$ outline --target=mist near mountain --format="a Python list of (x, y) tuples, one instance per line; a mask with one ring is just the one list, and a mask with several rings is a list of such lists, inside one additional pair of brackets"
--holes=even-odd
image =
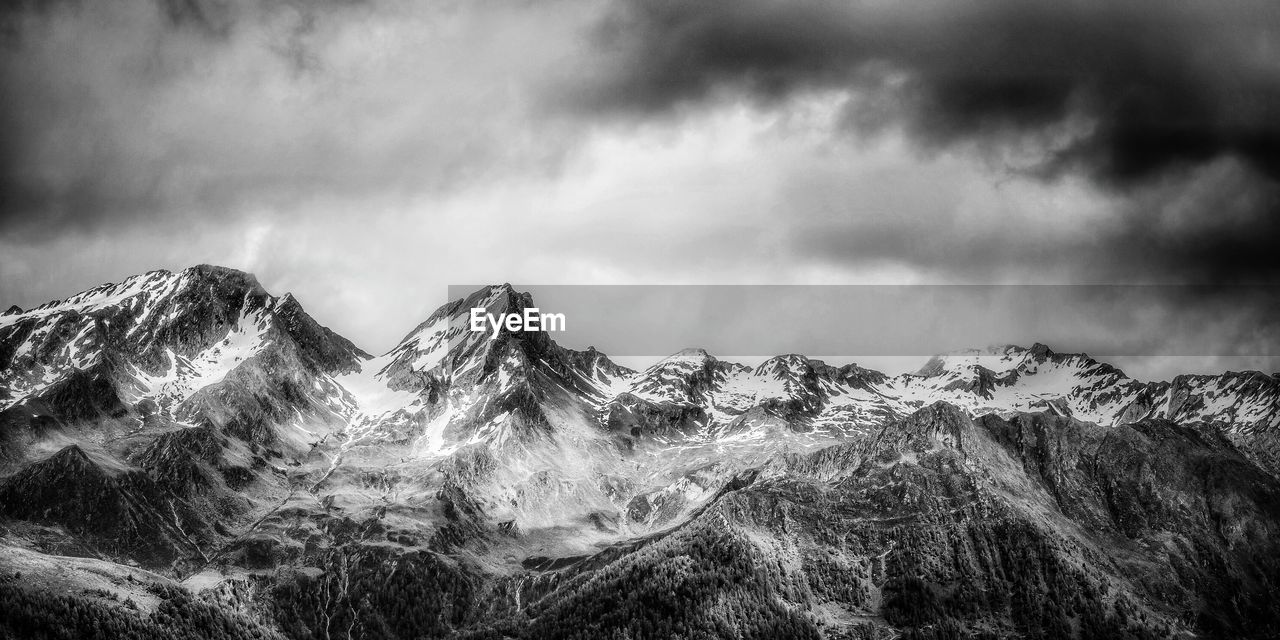
[(1271, 638), (1280, 632), (1280, 380), (1262, 371), (1178, 376), (1166, 381), (1143, 382), (1104, 362), (1037, 343), (940, 354), (913, 373), (893, 375), (787, 353), (745, 366), (691, 346), (637, 372), (598, 351), (569, 349), (542, 332), (472, 333), (465, 320), (474, 307), (496, 316), (537, 306), (531, 296), (504, 285), (483, 287), (438, 308), (386, 353), (370, 354), (310, 316), (295, 296), (272, 294), (248, 273), (203, 265), (176, 272), (154, 271), (0, 317), (0, 610), (0, 636), (72, 638)]

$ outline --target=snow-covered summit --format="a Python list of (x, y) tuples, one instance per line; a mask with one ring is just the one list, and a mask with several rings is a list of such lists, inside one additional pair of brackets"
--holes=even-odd
[[(704, 439), (726, 434), (748, 414), (764, 412), (803, 432), (834, 438), (850, 437), (941, 400), (973, 414), (1046, 411), (1104, 425), (1154, 417), (1183, 422), (1217, 422), (1244, 446), (1274, 438), (1280, 428), (1276, 378), (1260, 373), (1180, 377), (1170, 382), (1144, 383), (1084, 354), (1057, 353), (1046, 345), (1007, 345), (939, 354), (914, 373), (891, 376), (855, 365), (833, 366), (797, 353), (774, 356), (752, 367), (723, 360), (700, 348), (682, 349), (638, 372), (617, 365), (595, 348), (579, 351), (558, 345), (546, 332), (470, 330), (472, 308), (498, 316), (535, 306), (532, 297), (506, 284), (486, 286), (441, 306), (388, 351), (374, 358), (310, 318), (294, 295), (272, 296), (250, 273), (203, 265), (177, 272), (154, 271), (0, 317), (0, 409), (40, 400), (63, 386), (103, 383), (124, 407), (148, 398), (190, 421), (209, 415), (230, 424), (249, 420), (227, 404), (265, 375), (270, 397), (290, 398), (269, 422), (304, 424), (324, 412), (326, 429), (342, 431), (347, 438), (402, 439), (467, 442), (512, 421), (543, 425), (518, 432), (530, 433), (578, 422), (604, 428), (622, 405), (655, 421), (680, 414), (681, 434)], [(262, 409), (256, 409), (249, 431), (262, 430)]]
[[(98, 286), (75, 295), (1, 318), (0, 327), (0, 409), (21, 408), (22, 413), (37, 415), (48, 413), (65, 422), (106, 416), (127, 417), (138, 403), (149, 401), (165, 413), (188, 423), (210, 420), (224, 424), (248, 420), (242, 409), (226, 406), (237, 396), (277, 399), (280, 395), (293, 401), (254, 411), (253, 423), (243, 427), (263, 437), (275, 437), (270, 424), (299, 422), (297, 414), (324, 414), (316, 419), (330, 422), (350, 409), (343, 390), (333, 384), (330, 376), (353, 369), (367, 354), (311, 318), (292, 295), (278, 298), (266, 292), (253, 275), (231, 269), (201, 264), (178, 272), (159, 270)], [(87, 393), (82, 389), (93, 389), (91, 407), (75, 412), (58, 411), (56, 398)]]

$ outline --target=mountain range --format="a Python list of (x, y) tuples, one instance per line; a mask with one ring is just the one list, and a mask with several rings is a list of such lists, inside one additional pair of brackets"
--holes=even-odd
[(471, 332), (470, 310), (512, 314), (535, 306), (530, 295), (501, 284), (443, 305), (386, 353), (373, 356), (312, 318), (293, 295), (274, 296), (247, 273), (205, 264), (178, 272), (154, 271), (0, 317), (0, 608), (0, 634), (14, 637), (381, 638), (1280, 638), (1280, 379), (1256, 371), (1145, 382), (1083, 354), (1061, 354), (1042, 344), (939, 354), (914, 373), (894, 375), (787, 353), (749, 368), (692, 347), (635, 372), (594, 349), (567, 349), (542, 332)]

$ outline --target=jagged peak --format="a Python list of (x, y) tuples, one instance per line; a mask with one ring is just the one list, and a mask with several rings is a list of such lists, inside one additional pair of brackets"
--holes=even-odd
[(772, 356), (763, 361), (760, 366), (775, 364), (800, 364), (807, 365), (815, 360), (803, 354), (793, 353), (781, 354)]
[(564, 350), (575, 363), (578, 368), (588, 372), (594, 368), (620, 375), (633, 375), (636, 371), (615, 362), (605, 353), (592, 346), (588, 346), (586, 350), (579, 351), (568, 349)]
[(964, 372), (975, 375), (991, 375), (1002, 376), (1012, 372), (1030, 369), (1047, 362), (1058, 364), (1073, 363), (1083, 366), (1091, 366), (1099, 364), (1085, 353), (1075, 353), (1057, 352), (1044, 343), (1036, 342), (1029, 348), (1011, 344), (997, 345), (980, 348), (950, 351), (933, 356), (918, 370), (911, 375), (928, 378), (950, 373)]
[(1056, 354), (1051, 348), (1044, 344), (1037, 341), (1028, 351), (1032, 357), (1040, 361), (1054, 357)]
[(66, 460), (70, 461), (73, 460), (89, 462), (90, 461), (86, 452), (77, 444), (71, 444), (64, 447), (52, 455), (49, 459)]
[(485, 331), (472, 331), (472, 309), (480, 309), (499, 321), (502, 314), (518, 314), (534, 306), (532, 294), (518, 291), (509, 283), (483, 286), (440, 307), (384, 355), (390, 362), (379, 372), (381, 376), (404, 376), (408, 372), (423, 372), (441, 368), (448, 377), (463, 372), (483, 379), (505, 367), (508, 373), (522, 372), (527, 368), (540, 368), (568, 384), (575, 379), (574, 367), (589, 371), (594, 363), (617, 370), (616, 374), (632, 372), (618, 367), (597, 351), (592, 354), (573, 352), (558, 345), (546, 331), (511, 330), (501, 323), (495, 332), (489, 318), (484, 318)]
[(230, 282), (235, 290), (243, 295), (264, 297), (269, 295), (253, 274), (231, 268), (205, 264), (201, 264), (176, 272), (165, 269), (156, 269), (128, 277), (118, 282), (107, 282), (79, 292), (66, 298), (52, 300), (25, 311), (15, 306), (17, 312), (3, 314), (3, 324), (12, 324), (25, 318), (46, 316), (67, 312), (87, 313), (122, 303), (142, 295), (148, 295), (155, 299), (167, 298), (187, 289), (194, 283), (216, 284)]
[(534, 305), (532, 295), (527, 292), (519, 292), (507, 282), (499, 285), (486, 285), (478, 288), (465, 296), (454, 299), (436, 308), (424, 321), (417, 325), (402, 338), (392, 350), (400, 349), (400, 345), (417, 340), (447, 325), (462, 327), (468, 325), (470, 310), (474, 308), (484, 308), (489, 313), (502, 313), (512, 310), (518, 311)]
[(467, 306), (482, 306), (492, 309), (496, 307), (505, 308), (528, 306), (532, 304), (532, 294), (518, 291), (510, 283), (504, 283), (499, 285), (489, 285), (478, 289), (465, 299), (470, 300), (478, 299), (487, 300), (487, 304), (478, 304), (474, 303)]
[(370, 356), (308, 316), (292, 293), (278, 299), (266, 292), (253, 274), (234, 269), (204, 264), (177, 271), (155, 270), (99, 286), (21, 314), (0, 318), (0, 326), (26, 326), (31, 328), (18, 336), (25, 342), (13, 352), (26, 354), (4, 363), (17, 368), (11, 379), (27, 385), (26, 396), (61, 379), (74, 379), (73, 370), (85, 370), (88, 365), (119, 360), (122, 384), (180, 384), (168, 378), (171, 374), (197, 380), (191, 358), (198, 358), (207, 371), (221, 371), (269, 344), (285, 340), (295, 345), (304, 361), (326, 373), (349, 371)]
[(704, 349), (695, 347), (683, 349), (662, 359), (648, 367), (645, 371), (646, 375), (662, 374), (689, 369), (694, 370), (713, 369), (721, 362)]
[(258, 297), (271, 297), (254, 274), (233, 268), (214, 265), (202, 264), (183, 270), (181, 274), (200, 284), (219, 285), (230, 283), (237, 292), (243, 290), (243, 295)]
[(846, 384), (864, 388), (869, 384), (880, 384), (889, 379), (888, 375), (880, 371), (863, 367), (855, 363), (848, 364), (835, 368), (821, 362), (821, 367), (815, 366), (819, 371), (835, 370), (829, 376)]
[(112, 467), (120, 467), (119, 463), (106, 466), (77, 444), (69, 444), (43, 460), (27, 468), (26, 473), (49, 479), (49, 474), (55, 474), (55, 477), (67, 479), (83, 478), (87, 474), (91, 474), (105, 477), (111, 475)]
[[(791, 374), (803, 374), (814, 369), (814, 361), (806, 356), (799, 354), (784, 354), (771, 357), (757, 365), (753, 370), (753, 375), (760, 376), (770, 375), (774, 377), (780, 377)], [(821, 361), (817, 361), (820, 366)]]
[(77, 310), (84, 307), (106, 304), (122, 300), (142, 292), (154, 286), (175, 278), (175, 274), (167, 270), (159, 269), (128, 277), (118, 282), (106, 282), (82, 291), (63, 299), (51, 300), (25, 311), (22, 315), (41, 315), (66, 310)]
[(703, 360), (715, 360), (715, 357), (710, 354), (706, 349), (699, 347), (694, 347), (682, 349), (664, 359), (667, 360), (692, 359)]
[(881, 439), (897, 434), (910, 440), (921, 438), (941, 441), (951, 444), (958, 444), (964, 432), (973, 429), (972, 419), (963, 409), (945, 401), (936, 401), (919, 409), (898, 421), (886, 426), (881, 434)]
[(224, 266), (205, 263), (202, 263), (183, 269), (182, 273), (189, 273), (197, 275), (226, 275), (251, 279), (256, 282), (256, 276), (250, 272)]
[(942, 419), (966, 422), (970, 421), (969, 415), (961, 408), (951, 403), (939, 400), (925, 406), (911, 414), (907, 419), (908, 421), (931, 420)]
[(946, 362), (943, 355), (935, 355), (928, 360), (921, 368), (913, 374), (921, 377), (934, 377), (945, 372), (946, 368)]

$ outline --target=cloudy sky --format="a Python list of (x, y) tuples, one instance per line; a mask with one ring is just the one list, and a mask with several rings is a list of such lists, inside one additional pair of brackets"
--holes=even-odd
[[(273, 293), (292, 291), (317, 318), (374, 352), (384, 350), (445, 299), (448, 284), (505, 281), (535, 284), (785, 284), (1052, 283), (1276, 284), (1280, 278), (1274, 247), (1280, 231), (1280, 7), (1271, 0), (1180, 2), (1136, 0), (564, 1), (40, 0), (0, 8), (0, 303), (25, 307), (147, 270), (211, 262), (254, 272)], [(1243, 331), (1228, 356), (1274, 355), (1278, 331), (1273, 319)], [(1274, 318), (1274, 297), (1251, 295), (1230, 301), (1249, 318)], [(1172, 311), (1203, 300), (1173, 295), (1140, 331), (1159, 334)]]

